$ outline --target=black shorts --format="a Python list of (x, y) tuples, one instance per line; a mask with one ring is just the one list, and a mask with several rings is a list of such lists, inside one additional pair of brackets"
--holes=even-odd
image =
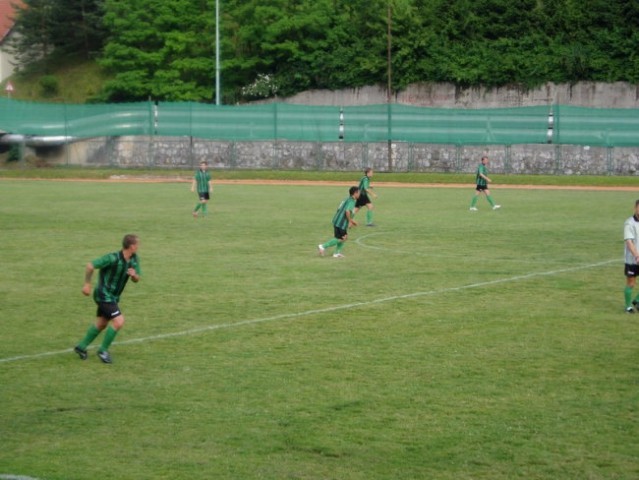
[(97, 309), (96, 316), (104, 318), (107, 320), (111, 320), (123, 314), (122, 313), (117, 303), (111, 303), (99, 302), (97, 305)]
[(625, 264), (624, 269), (624, 274), (625, 276), (630, 278), (639, 276), (639, 265), (633, 264)]
[(344, 230), (338, 227), (334, 226), (334, 237), (340, 240), (344, 240), (344, 239), (347, 235), (347, 230)]
[(366, 193), (360, 193), (360, 195), (356, 202), (356, 208), (359, 208), (368, 204), (372, 203)]
[(209, 200), (210, 198), (209, 192), (198, 192), (199, 200)]
[(476, 185), (476, 191), (480, 192), (484, 191), (488, 189), (488, 185)]

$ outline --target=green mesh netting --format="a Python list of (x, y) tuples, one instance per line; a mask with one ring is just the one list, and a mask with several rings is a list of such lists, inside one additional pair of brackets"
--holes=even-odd
[[(348, 142), (375, 142), (394, 141), (464, 145), (504, 145), (546, 143), (550, 138), (554, 143), (602, 146), (639, 146), (639, 109), (599, 109), (558, 105), (550, 106), (488, 109), (452, 109), (419, 107), (395, 104), (341, 107), (327, 106), (306, 106), (280, 103), (234, 106), (220, 106), (196, 103), (141, 103), (80, 105), (35, 103), (0, 98), (0, 131), (26, 135), (87, 137), (133, 135), (186, 136), (220, 141), (270, 141), (277, 140), (327, 142), (342, 140)], [(548, 120), (552, 111), (554, 123)]]
[(639, 145), (639, 109), (601, 109), (558, 105), (555, 109), (555, 143), (566, 144), (585, 145), (615, 147), (627, 147)]

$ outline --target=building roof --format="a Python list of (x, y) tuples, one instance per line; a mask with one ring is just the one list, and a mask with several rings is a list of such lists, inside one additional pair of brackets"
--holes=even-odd
[(25, 4), (20, 0), (0, 0), (0, 42), (2, 42), (14, 26), (15, 18), (17, 9), (15, 5), (21, 6)]

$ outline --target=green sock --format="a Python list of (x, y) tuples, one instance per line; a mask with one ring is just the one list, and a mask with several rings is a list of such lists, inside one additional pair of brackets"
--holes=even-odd
[(626, 286), (624, 290), (625, 307), (627, 308), (631, 307), (632, 297), (632, 292), (633, 288), (628, 286)]
[(486, 197), (491, 206), (493, 206), (494, 208), (495, 205), (494, 201), (490, 195), (487, 195)]
[(345, 242), (341, 241), (336, 239), (338, 243), (337, 244), (336, 250), (335, 253), (341, 253), (342, 249), (343, 249), (344, 245)]
[(205, 216), (207, 213), (207, 204), (205, 203), (203, 203), (201, 208), (202, 208), (202, 212)]
[(198, 203), (195, 208), (194, 211), (195, 212), (196, 212), (201, 208), (201, 204), (199, 203)]
[(373, 211), (369, 210), (367, 210), (366, 217), (366, 223), (368, 224), (372, 224), (373, 215)]
[(333, 238), (322, 245), (323, 248), (329, 248), (334, 246), (338, 244), (339, 240), (335, 238)]
[(471, 208), (476, 206), (478, 199), (478, 195), (475, 195), (472, 199), (471, 204)]
[(86, 350), (86, 349), (91, 342), (99, 335), (100, 331), (95, 325), (91, 325), (88, 329), (86, 334), (84, 338), (78, 343), (78, 346), (84, 350)]
[(109, 348), (111, 344), (115, 338), (118, 332), (118, 331), (114, 329), (110, 324), (107, 328), (105, 336), (102, 343), (100, 347), (100, 351), (108, 351)]

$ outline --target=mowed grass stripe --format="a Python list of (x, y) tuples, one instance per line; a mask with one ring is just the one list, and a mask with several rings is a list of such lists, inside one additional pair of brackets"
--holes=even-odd
[[(422, 292), (416, 292), (362, 302), (334, 306), (301, 312), (285, 313), (270, 317), (246, 320), (231, 323), (207, 325), (183, 331), (163, 334), (118, 342), (114, 342), (114, 345), (127, 345), (196, 334), (222, 329), (235, 328), (249, 325), (310, 316), (368, 306), (411, 298), (441, 294), (470, 289), (485, 287), (499, 284), (529, 280), (537, 277), (564, 274), (597, 267), (606, 266), (618, 260), (609, 260), (603, 262), (544, 272), (533, 273), (510, 278), (500, 279), (474, 284), (465, 285), (438, 290)], [(68, 353), (73, 349), (66, 349), (61, 351), (30, 354), (6, 358), (0, 358), (0, 363), (12, 362), (22, 360), (28, 360)]]

